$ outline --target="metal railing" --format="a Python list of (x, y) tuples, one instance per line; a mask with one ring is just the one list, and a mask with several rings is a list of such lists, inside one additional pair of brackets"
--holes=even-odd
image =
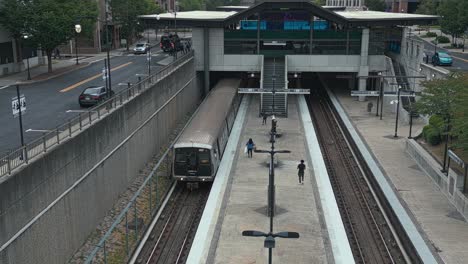
[[(141, 239), (150, 227), (150, 223), (162, 208), (172, 187), (171, 166), (172, 152), (170, 151), (184, 130), (195, 116), (199, 109), (199, 107), (192, 115), (161, 157), (133, 196), (114, 221), (109, 229), (101, 238), (93, 250), (86, 258), (85, 264), (101, 263), (105, 264), (114, 263), (126, 263), (134, 253), (139, 244)], [(224, 121), (229, 136), (236, 118), (243, 95), (236, 95)]]
[(193, 49), (172, 63), (162, 68), (157, 72), (147, 77), (127, 88), (121, 91), (111, 98), (96, 106), (79, 114), (64, 124), (58, 126), (49, 132), (45, 133), (40, 137), (17, 149), (0, 158), (0, 178), (6, 175), (11, 175), (13, 170), (25, 164), (27, 164), (34, 158), (51, 150), (51, 148), (62, 143), (66, 140), (80, 133), (85, 128), (90, 126), (112, 111), (121, 106), (142, 92), (151, 87), (168, 76), (183, 65), (193, 59)]

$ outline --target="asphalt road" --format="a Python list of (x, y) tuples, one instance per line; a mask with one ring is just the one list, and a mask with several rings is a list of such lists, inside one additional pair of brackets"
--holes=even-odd
[[(27, 110), (23, 117), (23, 132), (29, 129), (44, 130), (51, 130), (64, 123), (69, 119), (75, 117), (79, 113), (67, 113), (66, 110), (77, 110), (81, 109), (78, 103), (78, 95), (87, 87), (93, 85), (104, 85), (101, 75), (104, 62), (105, 61), (101, 60), (81, 69), (57, 77), (47, 81), (26, 85), (20, 87), (20, 93), (25, 95), (27, 103)], [(18, 149), (21, 145), (20, 138), (19, 119), (13, 117), (11, 107), (11, 99), (16, 96), (16, 87), (8, 87), (0, 91), (0, 156), (11, 150)], [(126, 88), (126, 86), (119, 86), (118, 83), (124, 83), (129, 82), (134, 83), (138, 80), (136, 74), (147, 74), (148, 70), (147, 64), (146, 55), (130, 56), (119, 56), (111, 58), (111, 70), (112, 90), (117, 92)], [(152, 71), (155, 72), (161, 67), (156, 63), (169, 55), (163, 53), (153, 54), (152, 61)], [(31, 142), (41, 136), (41, 132), (24, 132), (25, 143)]]
[[(438, 66), (446, 69), (449, 70), (468, 71), (468, 54), (460, 53), (461, 52), (456, 52), (442, 48), (441, 48), (439, 44), (436, 49), (438, 51), (444, 51), (451, 55), (453, 59), (453, 63), (452, 66)], [(426, 54), (429, 54), (429, 62), (431, 62), (432, 55), (434, 54), (435, 49), (435, 45), (424, 40), (425, 50)]]

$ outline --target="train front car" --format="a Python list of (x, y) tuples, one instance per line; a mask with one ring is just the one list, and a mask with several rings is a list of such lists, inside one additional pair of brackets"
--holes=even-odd
[(184, 147), (183, 144), (180, 144), (174, 148), (174, 159), (173, 168), (174, 176), (177, 180), (182, 181), (213, 181), (213, 174), (214, 170), (212, 162), (211, 153), (211, 146), (194, 146), (200, 144), (193, 144), (193, 146), (188, 147)]
[(240, 84), (240, 79), (223, 79), (218, 82), (200, 106), (197, 112), (190, 122), (184, 130), (174, 146), (173, 161), (173, 176), (177, 181), (188, 182), (208, 182), (213, 181), (226, 146), (235, 117), (235, 110), (238, 105), (238, 101), (236, 100), (237, 90)]

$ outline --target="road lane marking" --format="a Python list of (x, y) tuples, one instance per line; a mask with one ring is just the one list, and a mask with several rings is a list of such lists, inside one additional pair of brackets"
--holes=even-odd
[(0, 87), (0, 90), (8, 88), (10, 85), (8, 85)]
[(466, 62), (468, 62), (468, 60), (466, 59), (461, 58), (451, 55), (453, 58)]
[[(83, 84), (93, 80), (103, 75), (100, 73), (79, 82), (75, 84), (61, 90), (59, 91), (62, 93), (67, 92)], [(111, 69), (111, 72), (120, 69), (129, 65), (133, 63), (134, 62), (129, 62), (118, 66)]]

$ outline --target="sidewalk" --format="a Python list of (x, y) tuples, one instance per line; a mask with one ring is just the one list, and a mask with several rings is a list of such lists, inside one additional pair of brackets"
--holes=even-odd
[[(439, 47), (446, 49), (452, 52), (463, 54), (468, 54), (468, 39), (465, 43), (465, 51), (461, 48), (453, 48), (451, 47), (447, 48), (447, 46), (451, 46), (452, 38), (451, 36), (446, 34), (442, 33), (440, 29), (430, 28), (430, 32), (433, 32), (437, 34), (437, 36), (443, 36), (447, 37), (450, 41), (450, 43), (439, 43), (438, 46)], [(414, 27), (409, 27), (411, 28), (411, 32), (413, 36), (418, 37), (427, 42), (432, 43), (435, 39), (435, 37), (428, 38), (424, 36), (429, 32), (429, 31), (423, 30), (419, 31), (417, 26), (412, 26)], [(457, 43), (463, 43), (463, 39), (459, 39)]]
[[(76, 65), (76, 61), (75, 54), (62, 54), (62, 59), (52, 59), (52, 66), (53, 72), (49, 73), (48, 72), (47, 58), (45, 65), (41, 65), (30, 68), (30, 72), (31, 80), (28, 80), (28, 73), (26, 69), (24, 71), (0, 77), (0, 90), (19, 83), (24, 84), (28, 84), (48, 80), (62, 75), (85, 67), (93, 63), (103, 60), (107, 55), (106, 51), (96, 54), (87, 54), (79, 55), (79, 65)], [(125, 48), (117, 49), (110, 51), (110, 57), (123, 56), (133, 52), (133, 48), (136, 43), (142, 42), (146, 42), (146, 38), (143, 38), (138, 41), (129, 47), (129, 51)], [(151, 44), (156, 45), (154, 38), (155, 36), (150, 35), (150, 39), (152, 39)]]
[[(398, 130), (399, 138), (393, 139), (395, 124), (395, 114), (384, 110), (383, 120), (367, 112), (366, 107), (368, 102), (359, 102), (350, 97), (346, 92), (333, 89), (336, 95), (359, 133), (378, 160), (388, 178), (394, 186), (400, 197), (406, 204), (407, 208), (425, 233), (427, 239), (433, 246), (445, 263), (465, 263), (468, 258), (468, 225), (465, 220), (439, 189), (429, 176), (425, 175), (415, 162), (405, 151), (405, 142), (408, 135), (409, 125), (400, 123)], [(413, 127), (413, 132), (420, 131), (424, 124), (418, 120)]]

